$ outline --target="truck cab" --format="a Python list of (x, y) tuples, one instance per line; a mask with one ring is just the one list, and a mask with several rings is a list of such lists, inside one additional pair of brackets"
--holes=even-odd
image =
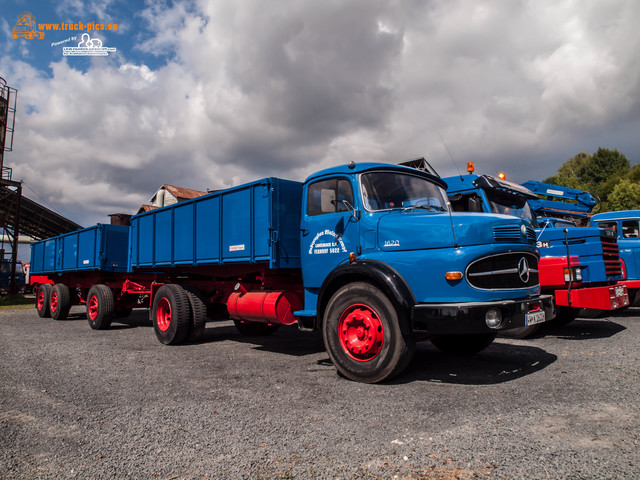
[(612, 310), (624, 307), (629, 304), (626, 286), (618, 283), (622, 276), (617, 243), (611, 232), (601, 228), (573, 228), (565, 226), (556, 227), (551, 220), (542, 225), (538, 224), (530, 203), (539, 197), (524, 186), (487, 175), (468, 174), (444, 179), (449, 185), (447, 191), (454, 210), (497, 213), (511, 215), (524, 219), (535, 227), (536, 246), (540, 249), (540, 281), (543, 292), (554, 293), (559, 321), (568, 322), (574, 319), (582, 308)]
[[(11, 261), (3, 258), (0, 262), (0, 294), (6, 294), (10, 292), (11, 270)], [(15, 279), (17, 286), (17, 291), (20, 293), (25, 293), (25, 274), (22, 262), (16, 261)]]
[[(409, 337), (418, 334), (430, 336), (436, 347), (449, 352), (472, 353), (486, 347), (500, 331), (541, 323), (556, 315), (551, 295), (541, 295), (538, 277), (538, 257), (533, 229), (527, 220), (504, 215), (478, 215), (452, 212), (446, 193), (446, 183), (436, 176), (407, 167), (378, 164), (350, 164), (314, 174), (306, 180), (303, 191), (301, 227), (301, 253), (305, 310), (294, 313), (308, 327), (323, 329), (329, 350), (341, 351), (343, 345), (355, 345), (346, 349), (346, 357), (363, 363), (371, 355), (378, 355), (377, 346), (358, 340), (358, 328), (373, 329), (380, 327), (377, 320), (385, 316), (375, 312), (388, 308), (374, 302), (386, 298), (403, 326), (397, 334)], [(342, 359), (331, 356), (339, 364)]]
[(609, 230), (617, 239), (619, 249), (624, 271), (624, 280), (629, 291), (630, 304), (637, 305), (639, 300), (638, 293), (640, 289), (640, 210), (628, 210), (626, 211), (619, 211), (596, 214), (591, 219), (591, 225)]

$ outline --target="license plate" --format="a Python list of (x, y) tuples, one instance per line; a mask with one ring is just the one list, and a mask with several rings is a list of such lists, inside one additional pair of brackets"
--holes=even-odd
[(618, 298), (623, 296), (624, 294), (624, 287), (615, 287), (615, 297)]
[(534, 312), (526, 314), (525, 318), (525, 322), (527, 326), (541, 323), (545, 322), (546, 318), (545, 313), (544, 311), (537, 311), (539, 312)]

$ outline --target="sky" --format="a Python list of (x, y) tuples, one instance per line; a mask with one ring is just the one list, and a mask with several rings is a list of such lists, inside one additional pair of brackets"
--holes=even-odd
[[(5, 153), (5, 166), (13, 167), (13, 179), (25, 181), (24, 194), (84, 226), (108, 221), (108, 213), (134, 213), (163, 183), (202, 190), (226, 188), (270, 175), (300, 181), (316, 170), (354, 161), (393, 163), (424, 156), (443, 177), (466, 172), (466, 162), (475, 161), (477, 174), (505, 172), (510, 181), (540, 180), (555, 174), (562, 163), (580, 152), (594, 153), (599, 147), (619, 149), (634, 164), (640, 162), (640, 28), (640, 3), (636, 0), (444, 0), (440, 1), (312, 0), (279, 1), (233, 0), (137, 1), (133, 0), (57, 1), (0, 0), (0, 76), (18, 91), (13, 151)], [(44, 39), (12, 38), (19, 14), (30, 11), (37, 24), (68, 24), (73, 29), (44, 31)], [(108, 56), (64, 56), (64, 47), (78, 47), (84, 32), (90, 41), (100, 40)]]

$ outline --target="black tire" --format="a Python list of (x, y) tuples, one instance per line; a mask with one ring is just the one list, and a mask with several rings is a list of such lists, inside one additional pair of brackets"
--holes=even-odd
[(180, 285), (172, 284), (165, 284), (158, 289), (153, 301), (152, 313), (151, 315), (155, 333), (160, 342), (167, 345), (175, 345), (183, 343), (189, 334), (191, 322), (191, 309), (189, 299), (186, 292)]
[(183, 285), (184, 290), (187, 295), (191, 310), (191, 323), (188, 337), (188, 341), (196, 341), (200, 339), (205, 329), (208, 316), (207, 315), (207, 308), (205, 300), (199, 289), (193, 285)]
[(241, 335), (246, 336), (266, 336), (270, 335), (274, 333), (279, 329), (280, 325), (274, 324), (270, 324), (258, 322), (252, 322), (234, 319), (235, 326)]
[(523, 339), (528, 337), (532, 335), (537, 331), (541, 324), (536, 324), (534, 325), (528, 326), (511, 329), (499, 332), (499, 336), (503, 338), (519, 339)]
[(496, 333), (485, 333), (481, 334), (459, 334), (443, 335), (430, 340), (437, 349), (446, 354), (462, 356), (470, 356), (476, 354), (485, 349), (492, 344), (496, 337)]
[(65, 320), (68, 316), (71, 305), (71, 297), (69, 288), (63, 284), (59, 283), (54, 285), (50, 295), (50, 301), (49, 299), (51, 317), (56, 320)]
[(50, 297), (52, 289), (52, 285), (48, 284), (41, 284), (38, 288), (36, 294), (36, 307), (39, 317), (43, 318), (47, 318), (51, 316), (50, 311)]
[(376, 383), (391, 379), (401, 373), (411, 360), (415, 349), (415, 335), (411, 332), (405, 312), (396, 308), (386, 295), (373, 285), (362, 282), (355, 282), (341, 287), (329, 300), (324, 316), (322, 328), (324, 343), (330, 358), (340, 374), (352, 380), (365, 383)]
[(556, 325), (566, 325), (572, 322), (577, 318), (581, 311), (581, 308), (568, 307), (564, 306), (556, 306), (556, 317), (551, 321)]
[(115, 304), (113, 292), (109, 287), (103, 284), (99, 284), (91, 287), (87, 296), (86, 302), (87, 312), (87, 319), (89, 324), (92, 329), (99, 330), (107, 329), (111, 324), (115, 310)]

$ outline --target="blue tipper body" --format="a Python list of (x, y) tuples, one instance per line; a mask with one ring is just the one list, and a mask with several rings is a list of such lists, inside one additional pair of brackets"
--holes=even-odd
[(218, 265), (240, 263), (267, 263), (271, 269), (284, 268), (300, 268), (300, 208), (302, 192), (302, 183), (274, 178), (266, 178), (233, 188), (211, 193), (194, 199), (134, 216), (131, 220), (131, 271), (161, 267)]
[(50, 273), (57, 273), (95, 270), (117, 272), (126, 272), (128, 261), (128, 247), (129, 227), (117, 225), (97, 224), (97, 225), (59, 236), (33, 243), (31, 250), (31, 274), (36, 275)]

